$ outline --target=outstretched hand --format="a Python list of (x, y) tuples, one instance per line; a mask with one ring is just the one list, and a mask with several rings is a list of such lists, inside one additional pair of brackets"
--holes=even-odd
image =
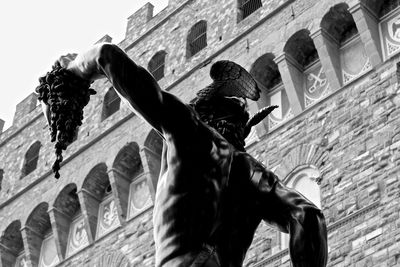
[(70, 71), (79, 77), (82, 78), (89, 80), (83, 72), (78, 66), (79, 62), (78, 54), (74, 53), (70, 53), (61, 56), (56, 60), (55, 65), (60, 64), (60, 66)]
[(102, 43), (94, 46), (89, 50), (78, 54), (74, 53), (70, 53), (66, 55), (61, 56), (56, 62), (79, 77), (87, 81), (92, 82), (99, 78), (103, 78), (104, 74), (99, 71), (97, 63), (102, 47), (106, 44)]
[(75, 53), (69, 53), (66, 55), (60, 56), (58, 60), (56, 62), (60, 63), (61, 66), (65, 68), (69, 68), (68, 67), (73, 60), (77, 57), (77, 54)]

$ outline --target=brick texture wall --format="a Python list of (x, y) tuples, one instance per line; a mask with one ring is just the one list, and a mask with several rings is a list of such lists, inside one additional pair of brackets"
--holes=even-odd
[[(104, 97), (111, 84), (105, 79), (96, 82), (93, 87), (97, 92), (83, 112), (85, 118), (77, 139), (65, 153), (60, 180), (54, 179), (50, 168), (55, 159), (53, 145), (49, 141), (48, 127), (34, 96), (30, 96), (18, 105), (13, 125), (0, 135), (0, 168), (2, 175), (0, 200), (0, 266), (9, 267), (21, 251), (29, 255), (41, 249), (28, 238), (32, 231), (44, 231), (41, 221), (48, 223), (48, 218), (36, 218), (40, 213), (33, 213), (37, 207), (48, 207), (51, 225), (47, 231), (55, 233), (60, 266), (154, 266), (154, 244), (152, 230), (152, 206), (127, 220), (127, 194), (119, 185), (123, 179), (114, 173), (115, 159), (126, 144), (134, 142), (139, 146), (142, 168), (140, 172), (150, 176), (153, 157), (143, 156), (143, 149), (151, 128), (122, 103), (120, 110), (102, 121), (101, 114)], [(398, 83), (398, 55), (385, 60), (374, 52), (371, 69), (345, 86), (341, 86), (337, 80), (331, 82), (338, 88), (309, 108), (302, 107), (291, 118), (272, 130), (262, 126), (257, 127), (258, 140), (247, 147), (250, 153), (278, 175), (282, 180), (301, 166), (312, 166), (321, 172), (319, 184), (322, 209), (328, 224), (329, 266), (400, 266), (400, 107), (400, 91)], [(171, 0), (169, 6), (156, 15), (152, 14), (152, 5), (147, 5), (132, 15), (128, 21), (126, 38), (119, 44), (135, 62), (146, 67), (153, 55), (162, 49), (166, 52), (165, 77), (159, 81), (162, 88), (175, 94), (185, 101), (192, 99), (197, 91), (211, 82), (208, 74), (211, 63), (221, 59), (231, 59), (250, 70), (256, 59), (266, 53), (281, 55), (288, 39), (296, 32), (306, 28), (312, 34), (320, 29), (321, 21), (330, 8), (340, 3), (346, 3), (352, 10), (363, 41), (368, 35), (369, 27), (363, 27), (363, 13), (354, 8), (360, 1), (316, 0), (262, 0), (263, 6), (244, 20), (237, 23), (237, 0), (212, 1)], [(77, 189), (81, 208), (87, 224), (87, 232), (94, 231), (89, 225), (97, 202), (89, 202), (86, 188), (100, 188), (97, 181), (108, 178), (117, 203), (120, 225), (100, 239), (89, 233), (89, 245), (71, 256), (65, 256), (66, 220), (58, 219), (51, 210), (62, 204), (54, 202), (65, 187), (72, 185)], [(243, 266), (290, 266), (289, 252), (281, 247), (281, 234), (263, 222), (258, 229)], [(207, 47), (189, 59), (186, 58), (186, 38), (191, 26), (201, 20), (207, 20)], [(41, 145), (37, 168), (25, 177), (20, 177), (26, 152), (37, 140)], [(106, 178), (87, 180), (88, 174), (100, 163), (106, 171)], [(314, 39), (322, 64), (332, 62), (329, 53), (323, 53), (324, 41)], [(36, 266), (37, 259), (33, 256), (27, 259), (28, 266)], [(373, 49), (377, 47), (370, 45), (366, 49)], [(337, 70), (327, 69), (332, 74)]]

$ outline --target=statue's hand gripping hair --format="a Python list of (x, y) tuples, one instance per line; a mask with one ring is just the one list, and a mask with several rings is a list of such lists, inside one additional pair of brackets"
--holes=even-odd
[[(60, 177), (59, 171), (62, 160), (62, 153), (73, 140), (76, 134), (77, 128), (82, 124), (83, 116), (83, 109), (88, 103), (91, 95), (97, 93), (88, 87), (95, 80), (104, 77), (105, 73), (99, 60), (105, 60), (100, 57), (103, 45), (99, 45), (81, 55), (73, 54), (68, 54), (59, 58), (55, 63), (51, 71), (39, 79), (40, 84), (36, 90), (43, 107), (44, 113), (50, 127), (51, 141), (55, 142), (56, 160), (52, 167), (56, 178)], [(201, 111), (213, 101), (223, 98), (230, 98), (258, 100), (260, 96), (260, 90), (256, 82), (248, 72), (234, 62), (223, 60), (213, 64), (210, 71), (210, 76), (213, 81), (209, 86), (197, 92), (196, 97), (190, 102), (210, 126), (217, 128), (216, 122), (203, 117)], [(261, 110), (245, 122), (238, 137), (227, 138), (234, 144), (238, 143), (237, 147), (244, 149), (244, 140), (250, 132), (251, 128), (264, 119), (276, 106), (271, 106)], [(220, 125), (225, 128), (224, 132), (228, 131), (227, 119), (213, 118)], [(238, 111), (247, 116), (245, 101)], [(215, 111), (207, 109), (206, 113), (208, 118)], [(228, 116), (237, 114), (228, 114), (234, 110), (227, 110)], [(124, 94), (121, 90), (116, 89), (118, 94)], [(231, 127), (236, 129), (238, 124)]]

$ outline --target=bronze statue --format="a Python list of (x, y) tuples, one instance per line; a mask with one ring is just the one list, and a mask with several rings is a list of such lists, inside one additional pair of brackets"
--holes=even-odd
[(107, 77), (119, 95), (136, 113), (141, 115), (164, 139), (161, 170), (156, 193), (153, 217), (156, 267), (241, 266), (259, 223), (263, 220), (290, 234), (289, 250), (294, 267), (319, 267), (327, 264), (327, 232), (323, 214), (316, 206), (296, 191), (285, 187), (274, 174), (244, 151), (244, 139), (250, 128), (274, 108), (265, 108), (256, 118), (249, 119), (245, 98), (257, 100), (260, 94), (257, 84), (246, 70), (231, 61), (221, 61), (214, 64), (211, 69), (212, 84), (197, 93), (197, 97), (189, 104), (185, 104), (172, 94), (161, 90), (154, 78), (143, 68), (135, 64), (118, 46), (110, 44), (99, 44), (88, 51), (75, 57), (71, 55), (61, 57), (54, 67), (52, 72), (42, 78), (37, 91), (43, 104), (45, 115), (52, 129), (52, 139), (56, 141), (58, 160), (62, 161), (61, 152), (71, 142), (74, 131), (81, 122), (81, 111), (93, 93), (88, 84), (97, 79)]

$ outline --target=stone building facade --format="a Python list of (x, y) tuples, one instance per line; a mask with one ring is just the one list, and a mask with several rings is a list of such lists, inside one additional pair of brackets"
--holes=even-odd
[[(329, 243), (329, 266), (400, 266), (400, 98), (398, 62), (400, 57), (400, 0), (231, 0), (213, 1), (191, 0), (170, 0), (166, 8), (154, 16), (152, 4), (147, 4), (128, 18), (126, 38), (118, 44), (137, 63), (150, 69), (162, 88), (187, 101), (193, 98), (196, 92), (211, 82), (208, 72), (213, 62), (222, 59), (234, 60), (252, 73), (262, 89), (262, 96), (258, 102), (250, 103), (250, 111), (254, 112), (266, 105), (277, 104), (281, 107), (256, 127), (247, 140), (247, 150), (277, 174), (284, 183), (299, 190), (323, 210), (327, 220)], [(47, 126), (34, 93), (17, 105), (13, 125), (0, 135), (0, 266), (154, 266), (154, 244), (152, 234), (152, 209), (160, 162), (161, 140), (154, 131), (119, 100), (108, 81), (104, 79), (92, 85), (97, 92), (84, 111), (84, 121), (75, 140), (65, 153), (60, 180), (55, 180), (50, 170), (55, 157)], [(259, 227), (245, 261), (245, 266), (290, 266), (287, 245), (287, 237), (263, 222)], [(111, 37), (105, 36), (99, 42), (112, 42)]]

